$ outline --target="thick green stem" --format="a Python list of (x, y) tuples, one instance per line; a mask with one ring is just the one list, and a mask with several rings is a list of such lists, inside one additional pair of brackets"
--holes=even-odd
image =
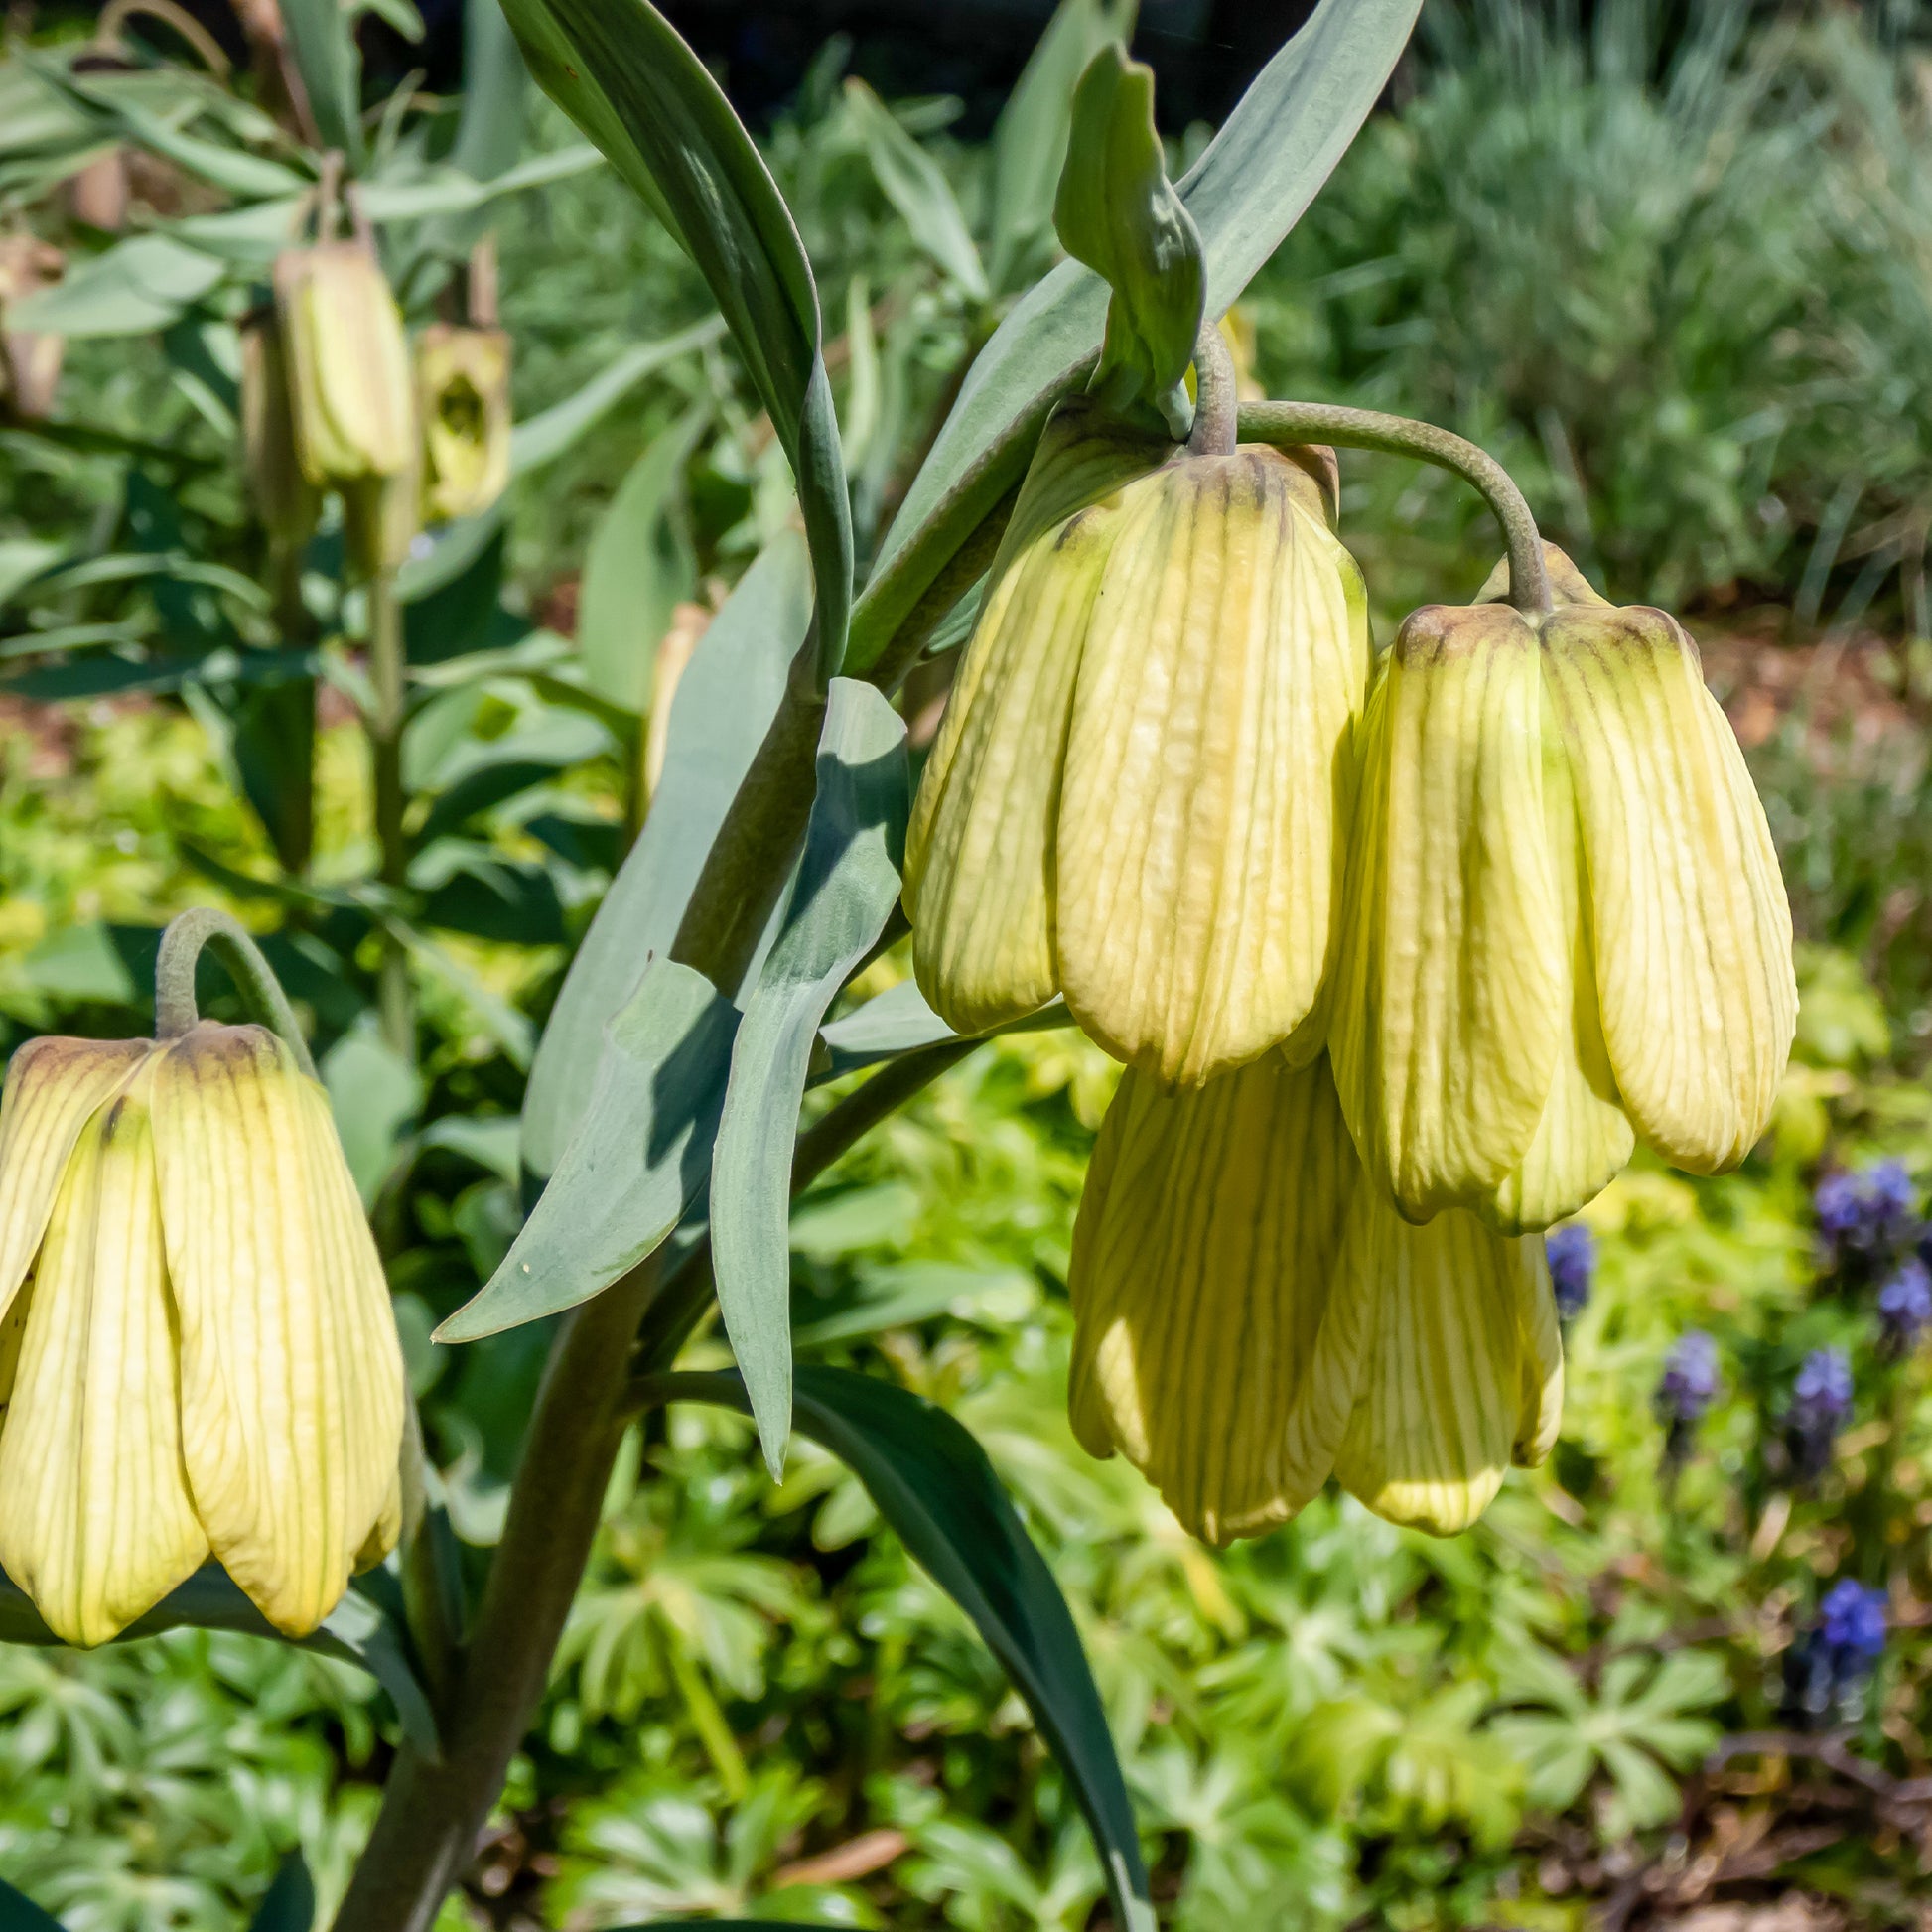
[[(372, 759), (374, 823), (378, 850), (378, 879), (385, 889), (398, 894), (407, 884), (408, 852), (403, 829), (402, 734), (406, 716), (406, 665), (402, 620), (392, 572), (378, 572), (368, 583), (369, 670), (373, 702), (365, 724)], [(415, 1017), (406, 946), (399, 935), (386, 927), (381, 934), (377, 1008), (383, 1041), (402, 1058), (415, 1059)]]
[(1510, 604), (1529, 617), (1547, 614), (1554, 606), (1540, 535), (1524, 497), (1503, 467), (1474, 444), (1435, 426), (1396, 416), (1342, 406), (1288, 401), (1245, 404), (1239, 408), (1239, 432), (1242, 440), (1280, 445), (1327, 444), (1405, 456), (1455, 472), (1481, 492), (1503, 530), (1510, 564)]
[(205, 947), (219, 958), (239, 991), (265, 1024), (288, 1043), (304, 1073), (317, 1078), (315, 1065), (292, 1007), (266, 959), (250, 935), (226, 911), (200, 906), (178, 916), (163, 933), (156, 964), (156, 1036), (163, 1039), (180, 1037), (200, 1022), (195, 990), (198, 961)]
[(1197, 399), (1194, 421), (1186, 443), (1189, 455), (1229, 455), (1237, 446), (1238, 388), (1231, 353), (1217, 323), (1204, 321), (1198, 334), (1194, 354)]

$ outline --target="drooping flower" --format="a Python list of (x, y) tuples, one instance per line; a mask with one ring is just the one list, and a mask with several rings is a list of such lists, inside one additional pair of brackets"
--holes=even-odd
[(1566, 1321), (1574, 1320), (1587, 1305), (1593, 1281), (1596, 1258), (1595, 1238), (1588, 1227), (1580, 1222), (1571, 1222), (1551, 1229), (1546, 1236), (1546, 1251), (1559, 1316)]
[(501, 330), (434, 324), (417, 339), (415, 362), (418, 408), (423, 426), (422, 509), (425, 520), (436, 522), (480, 513), (497, 500), (509, 480), (511, 420), (509, 334)]
[(1369, 1171), (1412, 1220), (1461, 1205), (1512, 1231), (1544, 1227), (1583, 1206), (1621, 1169), (1639, 1138), (1676, 1165), (1706, 1174), (1737, 1165), (1763, 1130), (1789, 1050), (1797, 1012), (1789, 912), (1767, 827), (1729, 726), (1702, 682), (1695, 645), (1664, 612), (1607, 606), (1552, 551), (1559, 605), (1539, 621), (1500, 604), (1422, 609), (1404, 621), (1367, 710), (1329, 1038), (1342, 1105)]
[(0, 1563), (63, 1639), (92, 1645), (115, 1635), (213, 1554), (270, 1621), (292, 1636), (311, 1632), (341, 1599), (352, 1568), (378, 1560), (398, 1537), (404, 1390), (400, 1349), (383, 1275), (322, 1092), (266, 1029), (204, 1024), (165, 1041), (39, 1038), (15, 1053), (0, 1104), (0, 1354), (6, 1404), (0, 1431)]
[(1197, 1090), (1171, 1096), (1141, 1071), (1128, 1072), (1103, 1124), (1076, 1225), (1069, 1282), (1077, 1322), (1069, 1401), (1076, 1436), (1096, 1455), (1121, 1451), (1153, 1481), (1186, 1528), (1216, 1543), (1288, 1520), (1334, 1475), (1369, 1507), (1392, 1520), (1448, 1535), (1465, 1527), (1488, 1505), (1510, 1464), (1540, 1462), (1553, 1443), (1561, 1408), (1563, 1353), (1541, 1238), (1501, 1236), (1470, 1213), (1448, 1209), (1422, 1228), (1407, 1223), (1366, 1179), (1341, 1116), (1325, 1056), (1298, 1069), (1274, 1052)]
[(1194, 1087), (1298, 1035), (1300, 1057), (1319, 1048), (1318, 1001), (1329, 966), (1349, 783), (1347, 747), (1367, 677), (1368, 645), (1360, 573), (1327, 526), (1322, 486), (1311, 470), (1267, 447), (1196, 457), (1106, 428), (1086, 404), (1062, 405), (1031, 471), (919, 789), (908, 834), (904, 892), (921, 991), (953, 1028), (970, 1034), (1021, 1017), (1062, 991), (1078, 1025), (1112, 1054), (1172, 1089)]

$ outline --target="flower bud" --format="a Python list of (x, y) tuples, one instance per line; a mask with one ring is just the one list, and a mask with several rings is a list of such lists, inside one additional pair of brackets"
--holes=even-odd
[(1501, 1237), (1471, 1214), (1449, 1209), (1422, 1229), (1408, 1224), (1362, 1173), (1324, 1056), (1298, 1070), (1273, 1052), (1198, 1089), (1170, 1096), (1138, 1069), (1127, 1073), (1102, 1127), (1075, 1228), (1069, 1287), (1077, 1319), (1069, 1399), (1075, 1435), (1092, 1453), (1122, 1452), (1149, 1476), (1187, 1529), (1215, 1543), (1253, 1533), (1294, 1516), (1333, 1474), (1369, 1507), (1392, 1520), (1448, 1535), (1468, 1526), (1489, 1503), (1510, 1464), (1540, 1462), (1553, 1444), (1562, 1402), (1562, 1343), (1541, 1239)]
[(1543, 1227), (1576, 1211), (1621, 1170), (1638, 1137), (1677, 1166), (1707, 1173), (1736, 1165), (1763, 1131), (1791, 1043), (1796, 1007), (1789, 913), (1764, 818), (1726, 722), (1703, 686), (1694, 645), (1663, 612), (1609, 607), (1552, 550), (1552, 579), (1569, 601), (1536, 621), (1499, 603), (1420, 610), (1403, 623), (1367, 715), (1330, 1041), (1344, 1111), (1370, 1170), (1413, 1220), (1455, 1204), (1475, 1209), (1506, 1232)]
[(0, 407), (27, 421), (44, 418), (51, 412), (64, 359), (65, 338), (57, 334), (6, 329), (7, 308), (60, 282), (66, 266), (62, 250), (30, 233), (0, 235)]
[(241, 329), (240, 422), (243, 466), (249, 505), (274, 543), (298, 551), (315, 531), (320, 507), (319, 493), (303, 472), (297, 456), (290, 393), (290, 372), (279, 323), (271, 311), (252, 317)]
[(1080, 430), (1083, 418), (1065, 412), (1035, 465), (919, 791), (908, 841), (906, 902), (914, 928), (914, 968), (928, 1000), (958, 1031), (977, 1032), (1035, 1009), (1060, 990), (1080, 1027), (1111, 1053), (1172, 1089), (1196, 1086), (1306, 1030), (1301, 1057), (1319, 1046), (1317, 1003), (1328, 968), (1347, 803), (1346, 748), (1369, 665), (1365, 605), (1355, 564), (1326, 527), (1320, 485), (1308, 471), (1266, 447), (1149, 464), (1149, 446)]
[(394, 477), (413, 467), (418, 449), (413, 383), (401, 318), (380, 267), (369, 248), (353, 241), (326, 243), (284, 252), (274, 264), (274, 288), (291, 373), (292, 419), (299, 464), (310, 483), (319, 487), (341, 486), (374, 477)]
[(499, 497), (509, 479), (511, 419), (509, 382), (511, 345), (508, 333), (495, 329), (460, 328), (439, 324), (424, 331), (415, 345), (417, 404), (423, 428), (423, 517), (430, 523), (481, 513)]
[(400, 1349), (383, 1275), (321, 1089), (265, 1029), (203, 1024), (167, 1041), (33, 1040), (14, 1055), (0, 1104), (0, 1311), (19, 1339), (0, 1441), (0, 1562), (64, 1640), (94, 1645), (118, 1633), (213, 1554), (272, 1624), (293, 1637), (313, 1631), (341, 1599), (352, 1567), (376, 1561), (396, 1542), (404, 1389)]

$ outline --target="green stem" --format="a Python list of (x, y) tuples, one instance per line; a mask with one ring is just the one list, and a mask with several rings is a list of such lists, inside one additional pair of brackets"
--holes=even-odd
[(304, 1074), (317, 1078), (315, 1064), (291, 1004), (255, 941), (228, 913), (212, 907), (197, 907), (177, 916), (163, 933), (156, 964), (156, 1037), (163, 1039), (181, 1037), (195, 1027), (200, 1019), (195, 990), (197, 965), (204, 948), (213, 951), (238, 989), (263, 1022), (290, 1046)]
[(1204, 320), (1197, 337), (1194, 353), (1197, 394), (1195, 418), (1186, 444), (1189, 455), (1230, 456), (1237, 446), (1238, 387), (1231, 354), (1218, 324)]
[[(384, 570), (371, 577), (367, 589), (369, 621), (369, 671), (374, 701), (364, 724), (371, 752), (379, 882), (393, 894), (400, 894), (407, 886), (408, 851), (403, 829), (402, 734), (406, 716), (406, 668), (403, 624), (392, 572)], [(386, 928), (381, 932), (377, 1008), (382, 1037), (391, 1050), (407, 1061), (415, 1058), (415, 1019), (406, 945), (396, 933)]]
[(1554, 607), (1540, 534), (1524, 497), (1503, 467), (1474, 444), (1435, 426), (1392, 415), (1341, 406), (1289, 401), (1243, 404), (1239, 410), (1239, 433), (1243, 440), (1279, 445), (1327, 444), (1405, 456), (1451, 471), (1469, 483), (1484, 496), (1506, 539), (1510, 571), (1510, 604), (1529, 617), (1542, 616)]

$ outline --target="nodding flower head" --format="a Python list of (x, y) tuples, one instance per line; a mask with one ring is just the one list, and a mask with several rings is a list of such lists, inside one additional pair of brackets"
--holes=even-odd
[(1558, 1312), (1564, 1320), (1574, 1319), (1588, 1303), (1596, 1264), (1596, 1243), (1589, 1228), (1579, 1222), (1570, 1222), (1551, 1230), (1546, 1238), (1547, 1259)]

